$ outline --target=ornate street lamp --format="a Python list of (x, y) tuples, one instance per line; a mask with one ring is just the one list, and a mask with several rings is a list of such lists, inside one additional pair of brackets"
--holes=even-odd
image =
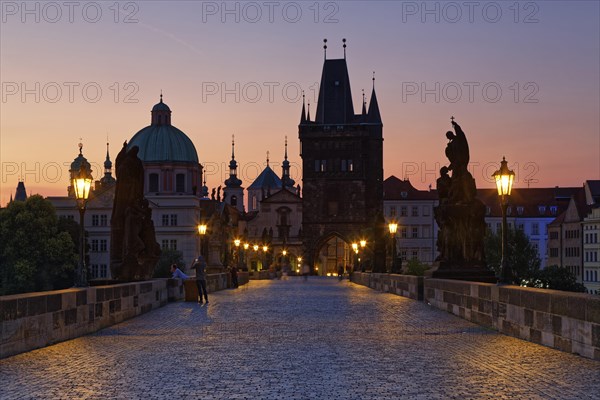
[(392, 258), (391, 273), (398, 273), (397, 260), (396, 237), (396, 233), (398, 228), (398, 224), (394, 222), (390, 222), (388, 225), (389, 231), (391, 235), (392, 253)]
[(205, 239), (207, 232), (207, 225), (203, 223), (197, 226), (198, 232), (200, 236), (200, 252), (202, 256), (206, 259), (205, 248), (206, 246)]
[(86, 164), (82, 162), (78, 173), (72, 177), (72, 185), (77, 202), (80, 215), (80, 239), (79, 262), (75, 278), (75, 287), (84, 287), (88, 286), (86, 266), (85, 265), (85, 241), (84, 216), (92, 182), (91, 170), (87, 168)]
[(364, 260), (365, 252), (365, 250), (364, 252), (367, 242), (367, 241), (363, 239), (364, 240), (360, 240), (360, 244), (363, 256), (363, 262), (359, 257), (359, 262), (360, 270), (361, 272), (365, 272)]
[(497, 186), (498, 194), (501, 200), (502, 220), (502, 239), (501, 262), (501, 272), (498, 284), (513, 284), (513, 279), (512, 272), (508, 263), (506, 251), (508, 247), (507, 238), (507, 221), (506, 212), (508, 204), (508, 196), (510, 196), (515, 174), (514, 171), (508, 169), (507, 161), (503, 158), (500, 168), (492, 175), (494, 178)]

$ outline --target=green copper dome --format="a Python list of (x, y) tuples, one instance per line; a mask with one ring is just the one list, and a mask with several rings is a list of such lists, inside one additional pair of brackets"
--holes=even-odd
[(171, 161), (182, 162), (191, 162), (198, 163), (198, 156), (194, 145), (187, 135), (177, 128), (171, 125), (151, 125), (142, 129), (132, 137), (128, 144), (128, 148), (135, 146), (139, 146), (139, 158), (145, 162), (167, 162)]
[(160, 102), (153, 107), (152, 112), (151, 125), (144, 128), (135, 134), (128, 143), (128, 148), (135, 146), (139, 147), (138, 157), (144, 162), (187, 162), (198, 163), (198, 156), (194, 145), (186, 134), (171, 124), (171, 110), (163, 101), (161, 93)]

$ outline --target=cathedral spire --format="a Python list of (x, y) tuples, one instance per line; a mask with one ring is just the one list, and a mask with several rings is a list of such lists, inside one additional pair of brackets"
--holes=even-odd
[(287, 149), (288, 145), (287, 136), (285, 136), (285, 145), (284, 160), (282, 164), (282, 175), (281, 179), (283, 188), (289, 188), (293, 189), (295, 182), (290, 176), (290, 163), (288, 160), (288, 154)]
[(301, 115), (300, 124), (302, 124), (306, 122), (306, 118), (305, 103), (305, 95), (303, 90), (302, 95), (303, 102), (302, 106), (302, 110)]
[(323, 47), (324, 51), (324, 59), (327, 60), (326, 56), (327, 50), (327, 39), (325, 39), (327, 38), (323, 39), (323, 43), (324, 43)]
[(235, 146), (235, 138), (232, 134), (232, 156), (231, 160), (229, 164), (229, 178), (224, 181), (226, 188), (237, 188), (241, 187), (242, 182), (237, 176), (237, 163), (235, 159), (235, 154), (234, 150)]
[(308, 102), (308, 107), (307, 118), (307, 122), (310, 122), (311, 121), (310, 114), (310, 102)]
[(346, 39), (344, 38), (342, 39), (343, 45), (344, 59), (346, 59)]

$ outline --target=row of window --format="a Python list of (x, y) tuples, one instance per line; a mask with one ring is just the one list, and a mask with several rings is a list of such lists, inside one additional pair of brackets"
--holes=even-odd
[(596, 251), (586, 251), (585, 254), (585, 261), (588, 262), (598, 262), (598, 252)]
[(162, 226), (177, 226), (178, 224), (178, 215), (176, 214), (163, 214), (162, 217)]
[[(160, 192), (159, 179), (159, 173), (149, 173), (149, 192)], [(185, 193), (185, 174), (181, 173), (175, 174), (175, 193)]]
[(163, 239), (161, 243), (161, 249), (164, 250), (177, 250), (177, 240), (171, 239)]
[(93, 214), (92, 217), (92, 226), (107, 226), (108, 224), (108, 216), (105, 214)]
[(91, 252), (106, 252), (108, 251), (107, 240), (105, 239), (94, 239), (92, 240), (91, 241)]
[(354, 168), (353, 159), (344, 159), (340, 160), (339, 164), (332, 160), (328, 160), (322, 159), (320, 160), (315, 160), (314, 165), (315, 169), (313, 170), (316, 172), (353, 172)]
[(91, 278), (94, 279), (103, 278), (107, 278), (108, 276), (108, 269), (107, 264), (92, 264), (90, 270), (91, 268)]
[[(398, 215), (396, 206), (390, 206), (388, 213), (390, 217), (397, 217), (395, 216), (404, 217), (408, 217), (408, 206), (401, 206)], [(411, 212), (410, 217), (416, 217), (420, 216), (419, 210), (420, 206), (411, 206)], [(422, 213), (423, 216), (430, 216), (430, 206), (423, 206)]]
[(578, 239), (580, 234), (578, 229), (573, 229), (575, 230), (566, 230), (565, 233), (565, 238), (568, 239)]
[(585, 243), (598, 243), (598, 233), (585, 233)]
[(431, 248), (420, 248), (422, 249), (414, 248), (401, 248), (398, 252), (399, 257), (402, 259), (403, 263), (408, 261), (412, 259), (417, 259), (422, 262), (429, 262), (433, 261), (433, 256)]
[(592, 282), (598, 282), (598, 271), (596, 270), (592, 271), (590, 270), (586, 270), (585, 273), (585, 281)]
[(580, 248), (578, 247), (568, 247), (566, 248), (565, 249), (565, 257), (579, 257), (580, 255)]

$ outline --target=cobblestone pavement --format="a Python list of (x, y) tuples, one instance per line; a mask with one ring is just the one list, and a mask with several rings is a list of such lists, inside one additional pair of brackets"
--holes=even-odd
[(430, 399), (600, 399), (600, 363), (495, 333), (419, 302), (333, 279), (312, 278), (305, 284), (299, 277), (284, 281), (254, 281), (242, 288), (211, 294), (209, 305), (175, 303), (94, 334), (9, 358), (0, 361), (0, 399), (52, 398), (69, 399), (156, 399), (160, 398), (219, 399)]

